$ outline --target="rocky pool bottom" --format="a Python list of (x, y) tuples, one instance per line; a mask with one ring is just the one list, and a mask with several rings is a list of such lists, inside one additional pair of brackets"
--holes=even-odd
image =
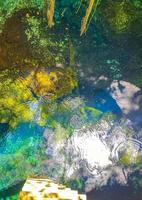
[[(35, 123), (27, 123), (19, 125), (15, 130), (8, 132), (4, 138), (2, 138), (0, 145), (0, 175), (1, 173), (0, 182), (1, 198), (20, 191), (23, 183), (27, 176), (48, 176), (53, 179), (71, 185), (72, 188), (77, 188), (81, 190), (86, 191), (88, 195), (88, 199), (96, 199), (100, 200), (113, 198), (118, 199), (140, 199), (141, 189), (141, 165), (142, 161), (141, 150), (141, 130), (137, 131), (135, 130), (133, 122), (129, 119), (123, 116), (122, 111), (115, 100), (109, 93), (103, 90), (99, 90), (94, 99), (92, 97), (86, 98), (84, 102), (85, 93), (82, 93), (82, 98), (74, 97), (67, 97), (62, 101), (65, 106), (69, 106), (70, 112), (62, 112), (57, 113), (56, 110), (52, 119), (57, 120), (56, 128), (40, 126)], [(64, 123), (69, 124), (75, 128), (71, 137), (65, 137), (69, 134), (64, 127)], [(11, 195), (10, 199), (15, 199), (18, 197), (12, 197)], [(95, 107), (100, 108), (98, 112)], [(70, 116), (68, 120), (66, 116)], [(110, 113), (109, 108), (111, 108)]]
[[(28, 176), (48, 176), (53, 179), (63, 182), (70, 186), (87, 192), (88, 199), (101, 200), (123, 199), (141, 200), (141, 193), (142, 179), (141, 168), (142, 116), (142, 91), (131, 83), (141, 87), (141, 77), (142, 73), (141, 66), (141, 31), (137, 25), (132, 28), (132, 34), (127, 30), (121, 38), (113, 33), (107, 35), (102, 32), (100, 24), (98, 28), (93, 26), (93, 37), (80, 39), (77, 35), (76, 54), (76, 65), (78, 77), (78, 86), (76, 94), (68, 94), (76, 85), (76, 81), (70, 77), (74, 74), (69, 70), (65, 70), (64, 66), (58, 62), (61, 59), (68, 66), (68, 45), (65, 40), (66, 36), (61, 25), (61, 31), (56, 30), (47, 31), (47, 20), (40, 17), (36, 9), (26, 9), (14, 12), (15, 4), (9, 4), (7, 0), (3, 5), (9, 5), (6, 13), (8, 18), (2, 32), (1, 43), (0, 68), (5, 69), (0, 76), (1, 80), (1, 92), (0, 107), (4, 108), (1, 112), (3, 117), (2, 121), (9, 123), (12, 128), (9, 131), (6, 123), (2, 123), (0, 127), (0, 166), (0, 199), (6, 199), (15, 200), (19, 197), (11, 195), (18, 193), (21, 190), (23, 183)], [(112, 19), (118, 21), (118, 31), (121, 26), (127, 29), (127, 21), (121, 15), (127, 18), (131, 21), (131, 13), (125, 12), (124, 6), (126, 6), (125, 2), (120, 5), (116, 1), (116, 6), (107, 6), (108, 9), (116, 12)], [(53, 94), (57, 92), (57, 97), (67, 94), (69, 95), (50, 105), (45, 99), (41, 97), (43, 93), (50, 94), (50, 82), (53, 87), (56, 82), (57, 74), (62, 81), (53, 88)], [(140, 17), (141, 6), (138, 2), (134, 9), (137, 13), (137, 16), (133, 15), (135, 19)], [(37, 71), (37, 77), (32, 80), (32, 70)], [(5, 10), (2, 18), (5, 18)], [(136, 20), (137, 24), (142, 20)], [(51, 58), (48, 50), (51, 50)], [(56, 69), (54, 63), (58, 64)], [(49, 75), (50, 68), (52, 73)], [(104, 28), (107, 27), (106, 22)], [(20, 68), (17, 72), (17, 67)], [(29, 88), (29, 85), (34, 87)], [(120, 81), (113, 81), (116, 79)]]

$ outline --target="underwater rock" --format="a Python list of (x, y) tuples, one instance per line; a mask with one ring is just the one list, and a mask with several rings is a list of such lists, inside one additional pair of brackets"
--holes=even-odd
[(31, 199), (36, 200), (36, 199), (40, 200), (45, 199), (57, 199), (55, 200), (62, 199), (79, 200), (85, 200), (87, 199), (85, 194), (78, 194), (78, 191), (72, 189), (60, 184), (58, 184), (51, 180), (46, 178), (28, 178), (23, 187), (21, 192), (20, 193), (19, 200), (26, 200)]

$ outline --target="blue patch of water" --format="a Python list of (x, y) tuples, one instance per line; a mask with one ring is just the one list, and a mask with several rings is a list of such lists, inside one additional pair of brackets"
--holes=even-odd
[(80, 85), (79, 92), (82, 97), (84, 97), (87, 106), (95, 108), (103, 112), (111, 112), (116, 115), (121, 116), (122, 114), (122, 112), (116, 101), (112, 97), (106, 90), (100, 89), (95, 89), (94, 86), (88, 83), (84, 83), (86, 84)]
[(25, 145), (25, 143), (30, 146), (32, 146), (33, 144), (34, 148), (37, 142), (42, 139), (42, 135), (43, 135), (44, 128), (37, 125), (38, 124), (25, 123), (23, 124), (21, 124), (16, 128), (10, 132), (9, 131), (5, 137), (4, 137), (0, 143), (0, 153), (3, 154), (12, 154), (17, 152), (21, 147)]

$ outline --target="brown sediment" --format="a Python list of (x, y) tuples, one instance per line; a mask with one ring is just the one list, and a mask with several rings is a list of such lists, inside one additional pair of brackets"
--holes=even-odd
[(25, 64), (25, 61), (31, 58), (32, 55), (31, 54), (27, 39), (26, 40), (26, 36), (24, 32), (24, 25), (22, 22), (22, 18), (26, 12), (26, 11), (18, 13), (17, 13), (12, 16), (12, 17), (8, 19), (5, 25), (2, 33), (0, 36), (0, 68), (1, 70), (6, 69), (18, 67), (19, 68), (20, 67), (24, 68)]

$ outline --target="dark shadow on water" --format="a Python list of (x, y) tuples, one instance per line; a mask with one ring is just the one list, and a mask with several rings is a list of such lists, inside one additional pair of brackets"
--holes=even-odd
[(94, 189), (91, 191), (87, 193), (87, 200), (142, 200), (142, 183), (141, 185), (142, 171), (140, 170), (136, 170), (128, 176), (127, 183), (126, 185), (122, 185), (118, 183), (114, 178), (113, 180), (113, 176), (108, 180), (107, 185), (103, 186), (102, 187), (98, 189)]
[(7, 132), (9, 128), (9, 127), (8, 123), (0, 123), (0, 143), (2, 138), (3, 139), (5, 136), (5, 135)]
[(98, 190), (92, 190), (91, 192), (87, 193), (87, 200), (142, 200), (142, 188), (136, 191), (134, 191), (134, 189), (130, 187), (126, 186), (122, 186), (115, 184), (117, 185), (109, 186), (110, 185), (105, 186)]

